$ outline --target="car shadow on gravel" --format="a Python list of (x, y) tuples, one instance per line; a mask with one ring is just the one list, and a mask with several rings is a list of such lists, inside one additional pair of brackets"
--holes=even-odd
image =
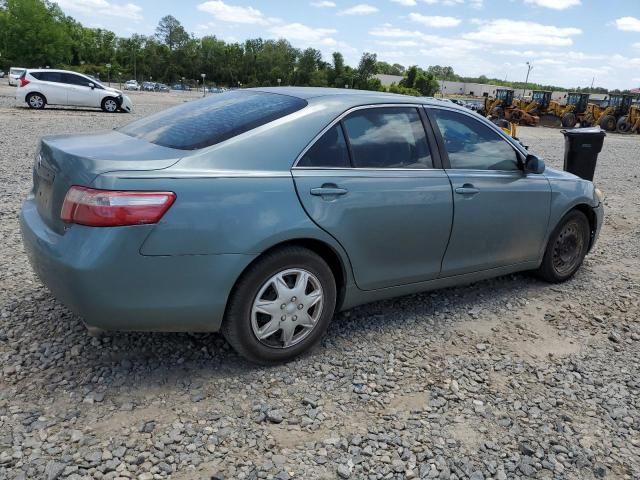
[[(137, 386), (148, 384), (166, 383), (181, 377), (241, 375), (263, 369), (245, 361), (234, 353), (219, 333), (206, 333), (109, 332), (95, 337), (90, 336), (80, 319), (55, 300), (44, 288), (40, 288), (28, 292), (8, 309), (16, 314), (10, 327), (6, 322), (3, 330), (4, 341), (8, 335), (21, 346), (24, 368), (42, 366), (42, 371), (33, 373), (52, 377), (50, 368), (61, 367), (54, 360), (42, 362), (43, 353), (52, 352), (64, 359), (63, 365), (66, 375), (73, 377), (94, 375), (98, 372), (105, 377), (116, 378), (118, 386)], [(365, 340), (368, 334), (384, 331), (405, 335), (418, 322), (430, 320), (440, 329), (452, 327), (470, 311), (486, 304), (505, 303), (517, 296), (533, 296), (550, 287), (526, 275), (511, 275), (466, 286), (433, 291), (372, 303), (337, 314), (320, 346), (293, 362), (323, 362), (336, 354), (337, 344), (354, 337)]]

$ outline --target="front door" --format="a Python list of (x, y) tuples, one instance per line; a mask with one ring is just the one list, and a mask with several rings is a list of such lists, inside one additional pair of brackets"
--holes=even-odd
[(306, 151), (292, 171), (299, 196), (306, 211), (316, 224), (333, 236), (345, 249), (350, 259), (357, 285), (365, 291), (433, 279), (439, 275), (442, 258), (448, 241), (453, 213), (450, 183), (427, 139), (421, 113), (417, 107), (371, 107), (356, 110), (331, 127)]
[(452, 184), (454, 203), (454, 218), (450, 241), (443, 262), (441, 277), (474, 272), (538, 260), (542, 251), (548, 226), (551, 197), (551, 186), (544, 174), (525, 174), (521, 168), (520, 155), (511, 143), (490, 126), (468, 114), (443, 108), (429, 108), (429, 112), (446, 157), (443, 161)]
[(68, 105), (80, 106), (95, 107), (100, 106), (98, 100), (97, 101), (98, 96), (97, 92), (89, 86), (92, 82), (88, 79), (79, 75), (64, 72), (63, 77), (68, 89)]

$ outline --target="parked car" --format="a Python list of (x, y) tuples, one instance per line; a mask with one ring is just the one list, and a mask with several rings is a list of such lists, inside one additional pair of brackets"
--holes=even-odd
[(170, 90), (170, 89), (167, 85), (162, 83), (158, 83), (157, 85), (156, 83), (156, 91), (165, 92), (169, 92)]
[(4, 78), (5, 76), (5, 72), (1, 70), (0, 71), (0, 78)]
[(119, 111), (132, 112), (133, 105), (130, 99), (119, 90), (111, 88), (88, 76), (75, 72), (63, 70), (43, 69), (30, 69), (24, 71), (20, 78), (16, 91), (16, 99), (18, 103), (26, 102), (31, 109), (43, 109), (47, 105), (64, 105), (102, 108), (105, 112), (114, 112)]
[(80, 315), (92, 330), (222, 331), (231, 345), (247, 359), (265, 364), (290, 360), (319, 342), (335, 312), (368, 302), (531, 269), (550, 283), (572, 278), (596, 240), (603, 221), (602, 195), (591, 182), (548, 167), (488, 120), (454, 104), (385, 93), (335, 89), (283, 87), (237, 90), (188, 102), (111, 131), (42, 138), (35, 163), (33, 188), (21, 211), (22, 238), (32, 266), (56, 297)]
[(187, 88), (183, 85), (179, 83), (172, 85), (171, 88), (172, 90), (181, 91), (185, 91), (186, 89)]
[(26, 71), (26, 69), (21, 67), (11, 67), (9, 71), (8, 79), (8, 83), (10, 86), (14, 86), (18, 85), (18, 80), (22, 74)]
[(124, 85), (124, 90), (130, 90), (139, 91), (141, 88), (140, 84), (135, 80), (128, 80)]
[(154, 82), (143, 82), (142, 85), (142, 90), (145, 91), (156, 91), (157, 89), (156, 85), (158, 85)]

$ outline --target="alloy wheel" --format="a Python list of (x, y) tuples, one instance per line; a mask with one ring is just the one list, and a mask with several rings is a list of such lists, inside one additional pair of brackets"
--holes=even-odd
[(109, 112), (115, 112), (117, 109), (117, 103), (114, 101), (116, 100), (109, 99), (105, 101), (105, 109)]
[(274, 275), (263, 284), (254, 299), (251, 311), (251, 324), (254, 335), (263, 344), (270, 347), (283, 349), (291, 347), (305, 339), (314, 329), (322, 313), (324, 300), (324, 295), (320, 281), (315, 275), (305, 270), (296, 268), (282, 271)]
[(42, 108), (44, 102), (42, 97), (38, 95), (33, 95), (29, 98), (29, 102), (30, 106), (37, 109)]

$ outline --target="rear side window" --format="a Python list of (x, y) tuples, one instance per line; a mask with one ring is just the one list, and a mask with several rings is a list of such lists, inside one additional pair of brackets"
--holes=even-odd
[(335, 167), (340, 167), (345, 168), (350, 167), (350, 163), (348, 149), (342, 129), (341, 125), (338, 123), (326, 132), (304, 155), (296, 165), (302, 167), (316, 167), (320, 168)]
[(62, 74), (58, 72), (36, 72), (30, 74), (39, 80), (50, 82), (61, 83), (63, 82), (62, 78)]
[(351, 149), (353, 166), (357, 168), (404, 168), (427, 169), (434, 168), (423, 124), (416, 109), (404, 107), (384, 107), (356, 111), (346, 117), (343, 122)]
[(252, 91), (233, 91), (207, 97), (201, 100), (189, 102), (134, 122), (120, 129), (120, 132), (155, 144), (175, 149), (192, 150), (204, 148), (218, 143), (300, 110), (307, 105), (307, 101), (292, 96)]

